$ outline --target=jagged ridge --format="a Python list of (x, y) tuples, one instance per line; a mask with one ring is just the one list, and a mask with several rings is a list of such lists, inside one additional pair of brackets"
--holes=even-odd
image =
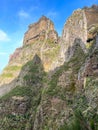
[[(95, 7), (92, 8), (82, 9), (75, 11), (66, 23), (63, 30), (63, 34), (60, 40), (58, 40), (58, 36), (54, 29), (53, 24), (48, 18), (42, 17), (36, 24), (30, 25), (29, 29), (25, 35), (24, 40), (24, 44), (22, 48), (16, 50), (16, 52), (12, 56), (9, 62), (8, 68), (4, 70), (3, 76), (10, 77), (13, 81), (9, 84), (1, 86), (1, 88), (7, 88), (5, 92), (11, 91), (7, 95), (3, 96), (0, 100), (0, 107), (1, 105), (0, 114), (0, 122), (1, 130), (8, 129), (8, 130), (12, 129), (36, 130), (50, 130), (48, 129), (56, 130), (63, 126), (66, 121), (68, 125), (73, 120), (74, 110), (80, 110), (83, 115), (89, 123), (93, 119), (93, 123), (97, 125), (97, 118), (98, 116), (97, 111), (98, 107), (97, 98), (98, 88), (97, 90), (98, 82), (98, 38), (97, 33), (98, 29), (97, 27), (97, 22), (93, 21), (89, 26), (88, 21), (90, 20), (84, 10), (90, 10), (92, 17), (93, 17), (92, 11), (95, 11)], [(16, 79), (11, 78), (11, 74), (15, 73), (16, 71), (17, 73)], [(88, 122), (86, 128), (91, 129)], [(35, 31), (30, 35), (31, 30)], [(91, 24), (95, 26), (93, 30)], [(49, 26), (48, 31), (43, 30), (48, 28)], [(89, 37), (89, 32), (92, 37)], [(44, 34), (42, 37), (42, 31)], [(93, 31), (88, 31), (91, 29)], [(6, 78), (4, 77), (4, 78), (6, 82)], [(10, 91), (13, 87), (14, 89)], [(50, 34), (52, 34), (52, 38)], [(9, 69), (9, 73), (7, 73)]]

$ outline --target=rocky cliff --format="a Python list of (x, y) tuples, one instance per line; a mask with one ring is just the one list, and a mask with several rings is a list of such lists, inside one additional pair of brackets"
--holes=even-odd
[(85, 47), (84, 47), (86, 43), (87, 37), (87, 21), (86, 16), (84, 10), (80, 9), (77, 9), (79, 10), (73, 12), (72, 16), (68, 19), (64, 26), (64, 29), (63, 30), (61, 44), (62, 44), (61, 47), (61, 56), (63, 60), (63, 62), (68, 61), (73, 54), (73, 51), (71, 50), (73, 45), (74, 45), (76, 39), (80, 39), (81, 42), (80, 43), (84, 50), (85, 52)]
[(96, 33), (98, 28), (98, 7), (97, 5), (93, 5), (91, 8), (85, 7), (87, 8), (79, 9), (73, 12), (72, 16), (70, 17), (69, 18), (66, 22), (64, 26), (63, 33), (62, 31), (61, 49), (60, 51), (62, 60), (63, 62), (68, 61), (73, 54), (72, 46), (74, 45), (76, 39), (79, 39), (80, 40), (80, 44), (86, 54), (87, 49), (86, 51), (86, 45), (88, 41), (88, 43), (92, 41), (94, 41), (92, 40), (96, 37)]
[(37, 41), (38, 42), (39, 41), (43, 41), (49, 39), (55, 41), (56, 44), (58, 40), (58, 35), (56, 31), (54, 29), (54, 25), (52, 21), (44, 16), (42, 16), (37, 23), (36, 23), (29, 25), (29, 29), (28, 30), (25, 34), (23, 44), (26, 45), (31, 44)]
[(37, 23), (36, 23), (29, 25), (28, 31), (25, 33), (23, 42), (23, 46), (19, 48), (17, 48), (13, 54), (10, 57), (8, 66), (4, 69), (2, 75), (0, 77), (0, 85), (7, 84), (9, 83), (19, 75), (21, 68), (24, 65), (30, 60), (32, 60), (35, 55), (37, 54), (41, 59), (42, 60), (45, 71), (49, 71), (54, 69), (57, 65), (57, 61), (59, 53), (60, 46), (58, 41), (59, 41), (58, 35), (54, 28), (54, 25), (52, 21), (44, 16), (42, 16)]
[(23, 46), (21, 48), (17, 48), (15, 52), (11, 55), (8, 66), (4, 70), (0, 77), (0, 96), (2, 96), (0, 99), (0, 130), (63, 130), (77, 130), (98, 130), (98, 95), (97, 97), (98, 89), (98, 25), (98, 6), (93, 5), (91, 8), (86, 7), (75, 11), (73, 13), (65, 23), (61, 38), (58, 38), (58, 35), (54, 28), (53, 22), (49, 19), (44, 16), (41, 17), (37, 23), (30, 25), (28, 30), (24, 36)]

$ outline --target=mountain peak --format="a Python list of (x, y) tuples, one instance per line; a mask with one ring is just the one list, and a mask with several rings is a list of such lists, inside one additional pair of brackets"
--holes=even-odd
[[(23, 46), (21, 48), (17, 48), (13, 55), (11, 57), (8, 65), (0, 76), (0, 96), (4, 96), (0, 100), (0, 130), (23, 130), (21, 129), (28, 130), (61, 130), (65, 129), (76, 128), (84, 130), (91, 130), (94, 128), (98, 130), (98, 86), (98, 25), (98, 16), (97, 7), (93, 5), (91, 8), (79, 9), (73, 12), (73, 13), (69, 18), (66, 23), (63, 30), (62, 36), (58, 41), (58, 36), (54, 28), (54, 24), (50, 19), (43, 15), (35, 24), (30, 24), (27, 32), (25, 33)], [(56, 40), (58, 44), (54, 44)], [(76, 124), (74, 123), (76, 119)]]
[(39, 21), (44, 20), (48, 20), (50, 19), (45, 16), (43, 14), (40, 19), (39, 20)]
[(94, 24), (98, 24), (98, 5), (93, 5), (90, 7), (85, 7), (84, 9), (87, 20), (87, 24), (88, 28)]
[[(27, 32), (25, 33), (24, 40), (23, 44), (25, 45), (34, 43), (36, 41), (44, 41), (44, 40), (53, 38), (55, 40), (59, 39), (58, 38), (56, 31), (55, 31), (53, 22), (48, 18), (46, 16), (42, 16), (38, 21), (39, 22), (34, 23), (29, 25), (29, 28)], [(52, 38), (51, 36), (52, 33)]]

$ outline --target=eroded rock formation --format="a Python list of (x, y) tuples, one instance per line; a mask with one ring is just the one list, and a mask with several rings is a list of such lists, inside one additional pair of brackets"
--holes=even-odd
[[(11, 55), (8, 66), (4, 70), (0, 78), (0, 96), (4, 96), (0, 100), (0, 130), (18, 130), (16, 129), (25, 130), (62, 130), (61, 128), (65, 122), (69, 125), (73, 122), (74, 114), (75, 111), (78, 110), (83, 114), (82, 118), (79, 120), (82, 125), (83, 129), (93, 130), (89, 127), (92, 120), (93, 122), (93, 126), (98, 126), (98, 25), (98, 7), (94, 5), (90, 8), (86, 7), (82, 9), (79, 9), (73, 12), (72, 16), (68, 19), (64, 26), (63, 32), (60, 40), (57, 33), (54, 28), (53, 22), (49, 19), (44, 16), (40, 18), (38, 22), (30, 25), (28, 31), (25, 33), (24, 38), (23, 47), (19, 48)], [(86, 118), (84, 120), (83, 115)], [(87, 118), (87, 123), (85, 122)]]
[(58, 34), (57, 33), (54, 29), (54, 25), (52, 21), (46, 17), (44, 16), (42, 16), (37, 23), (36, 23), (29, 25), (29, 29), (28, 30), (25, 34), (23, 43), (24, 45), (31, 44), (37, 41), (38, 42), (39, 41), (43, 41), (49, 39), (54, 41), (57, 42), (58, 38)]

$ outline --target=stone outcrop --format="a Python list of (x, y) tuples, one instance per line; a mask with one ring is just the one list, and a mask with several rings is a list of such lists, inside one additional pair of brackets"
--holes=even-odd
[[(65, 62), (69, 61), (72, 56), (74, 53), (74, 45), (75, 47), (76, 43), (79, 43), (85, 53), (87, 52), (86, 45), (88, 46), (92, 45), (92, 40), (95, 39), (97, 31), (96, 31), (98, 27), (97, 24), (98, 7), (96, 6), (97, 7), (93, 6), (95, 7), (89, 8), (79, 9), (73, 12), (73, 13), (66, 22), (62, 33), (62, 36), (59, 40), (57, 32), (55, 31), (53, 22), (48, 18), (44, 16), (41, 17), (38, 22), (37, 22), (33, 24), (29, 25), (28, 31), (25, 33), (22, 47), (16, 49), (14, 53), (10, 56), (9, 64), (8, 65), (4, 70), (1, 76), (0, 77), (0, 84), (5, 84), (10, 82), (16, 77), (17, 77), (20, 71), (21, 67), (25, 64), (30, 60), (32, 60), (35, 55), (37, 54), (41, 59), (43, 63), (44, 68), (47, 72), (56, 68), (63, 64)], [(93, 16), (94, 15), (95, 20), (90, 18), (94, 17)]]
[[(86, 54), (87, 53), (87, 49), (86, 46), (89, 46), (93, 44), (92, 40), (94, 41), (95, 38), (97, 33), (98, 33), (96, 30), (98, 30), (97, 22), (98, 12), (98, 7), (96, 6), (92, 6), (92, 8), (89, 8), (79, 9), (73, 12), (73, 13), (66, 22), (62, 33), (62, 36), (59, 40), (57, 32), (55, 31), (53, 22), (48, 18), (44, 16), (41, 17), (38, 22), (37, 22), (33, 24), (29, 25), (28, 31), (25, 33), (22, 47), (16, 49), (14, 53), (10, 56), (9, 64), (8, 65), (4, 70), (1, 76), (0, 77), (0, 82), (1, 86), (3, 84), (10, 83), (13, 79), (17, 77), (20, 71), (22, 66), (26, 64), (30, 59), (31, 61), (36, 54), (41, 58), (45, 71), (49, 72), (47, 71), (53, 70), (61, 65), (65, 62), (69, 61), (72, 56), (73, 56), (75, 49), (76, 42), (77, 44), (78, 42)], [(92, 19), (93, 15), (95, 17)]]
[(86, 51), (86, 44), (91, 42), (95, 39), (98, 32), (97, 33), (98, 27), (98, 7), (97, 5), (93, 5), (93, 6), (89, 8), (88, 7), (82, 8), (84, 9), (79, 9), (73, 12), (72, 16), (70, 17), (69, 18), (66, 22), (64, 26), (63, 32), (62, 33), (61, 44), (61, 48), (60, 52), (62, 61), (64, 64), (64, 62), (69, 60), (73, 54), (73, 49), (69, 49), (76, 43), (76, 39), (80, 40), (80, 46), (81, 44), (85, 53)]
[(14, 53), (15, 54), (10, 55), (9, 62), (10, 62), (14, 59), (15, 59), (20, 56), (20, 54), (22, 50), (22, 48), (17, 48)]
[(93, 7), (88, 8), (84, 8), (84, 9), (86, 16), (87, 20), (87, 24), (88, 28), (94, 24), (98, 24), (98, 6), (96, 5), (91, 6)]
[(48, 18), (44, 16), (42, 16), (39, 20), (39, 21), (33, 24), (29, 25), (29, 28), (27, 32), (25, 33), (23, 42), (23, 46), (19, 48), (17, 48), (13, 54), (11, 54), (9, 61), (9, 62), (8, 66), (4, 69), (2, 75), (0, 77), (0, 86), (4, 84), (8, 84), (9, 83), (16, 78), (19, 74), (21, 70), (21, 67), (27, 63), (28, 61), (33, 59), (36, 54), (40, 57), (43, 63), (43, 64), (45, 71), (53, 70), (57, 65), (57, 58), (59, 54), (60, 45), (58, 43), (58, 35), (54, 28), (54, 25), (52, 21)]
[[(28, 31), (25, 33), (23, 45), (21, 48), (17, 48), (15, 52), (11, 55), (8, 66), (4, 70), (0, 78), (0, 96), (4, 96), (0, 100), (0, 130), (9, 130), (13, 129), (35, 130), (60, 130), (65, 129), (65, 121), (69, 127), (74, 118), (74, 112), (81, 111), (82, 118), (79, 118), (80, 124), (83, 126), (79, 129), (85, 129), (92, 130), (89, 124), (92, 124), (92, 126), (98, 126), (98, 25), (98, 7), (94, 5), (90, 8), (86, 7), (82, 9), (79, 9), (73, 12), (72, 16), (68, 19), (65, 25), (63, 31), (62, 36), (59, 40), (57, 33), (54, 28), (52, 21), (44, 16), (40, 18), (38, 22), (30, 25)], [(87, 124), (85, 122), (87, 118)]]
[(96, 5), (94, 5), (90, 8), (84, 8), (85, 13), (87, 20), (88, 36), (88, 41), (89, 41), (95, 38), (97, 30), (96, 32), (97, 29), (98, 31), (98, 6)]
[(87, 21), (86, 16), (84, 10), (80, 9), (77, 9), (79, 10), (74, 11), (72, 15), (67, 21), (64, 26), (63, 32), (62, 34), (61, 47), (61, 51), (60, 49), (61, 53), (61, 57), (63, 62), (68, 61), (72, 55), (72, 53), (74, 52), (70, 51), (68, 57), (66, 56), (67, 50), (68, 52), (68, 49), (72, 48), (72, 47), (74, 44), (76, 39), (81, 39), (79, 40), (83, 43), (81, 44), (86, 44), (87, 36)]
[(25, 34), (24, 38), (23, 45), (25, 45), (33, 43), (37, 41), (38, 42), (39, 41), (43, 41), (49, 39), (53, 40), (54, 42), (54, 39), (56, 43), (58, 39), (58, 35), (54, 29), (54, 25), (52, 21), (46, 17), (44, 16), (42, 16), (37, 23), (36, 23), (29, 25), (29, 29), (28, 30)]

